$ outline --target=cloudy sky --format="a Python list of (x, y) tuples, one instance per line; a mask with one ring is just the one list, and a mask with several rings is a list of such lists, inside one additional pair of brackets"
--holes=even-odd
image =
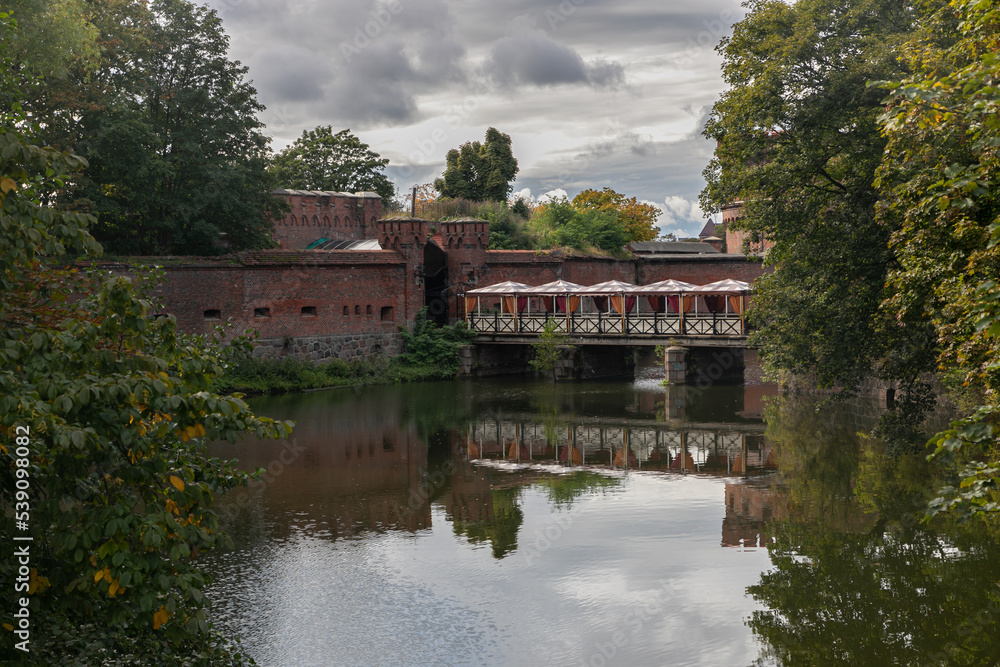
[(490, 125), (510, 135), (520, 169), (513, 191), (537, 197), (561, 189), (571, 197), (582, 189), (607, 187), (661, 206), (660, 229), (682, 235), (695, 235), (705, 222), (696, 198), (704, 183), (700, 173), (711, 156), (711, 144), (699, 135), (709, 109), (723, 87), (714, 46), (744, 14), (737, 0), (370, 0), (211, 0), (231, 38), (231, 56), (249, 66), (250, 77), (267, 109), (262, 116), (277, 150), (319, 124), (349, 129), (391, 162), (388, 172), (400, 190), (431, 181), (442, 173), (446, 151), (469, 140), (481, 140)]

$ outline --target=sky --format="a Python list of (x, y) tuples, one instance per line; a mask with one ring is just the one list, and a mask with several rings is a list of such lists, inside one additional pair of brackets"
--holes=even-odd
[(391, 162), (386, 172), (400, 191), (432, 181), (443, 172), (446, 152), (468, 141), (482, 141), (488, 126), (509, 134), (520, 169), (512, 191), (535, 202), (547, 193), (574, 195), (584, 189), (610, 187), (623, 194), (656, 204), (662, 211), (658, 223), (663, 233), (696, 236), (707, 218), (696, 204), (713, 145), (700, 134), (713, 103), (725, 87), (720, 74), (721, 59), (713, 47), (745, 13), (737, 0), (317, 0), (210, 0), (231, 39), (229, 56), (247, 65), (260, 102), (268, 108), (260, 115), (277, 151), (317, 125), (350, 130)]

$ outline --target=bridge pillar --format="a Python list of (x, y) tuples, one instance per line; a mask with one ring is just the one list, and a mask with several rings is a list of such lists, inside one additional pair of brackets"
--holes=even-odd
[(465, 377), (472, 376), (475, 363), (475, 349), (473, 345), (462, 345), (459, 350), (459, 368), (457, 374), (460, 377)]
[(685, 384), (687, 375), (687, 355), (688, 351), (685, 347), (674, 346), (667, 348), (664, 356), (665, 374), (665, 378), (666, 384)]

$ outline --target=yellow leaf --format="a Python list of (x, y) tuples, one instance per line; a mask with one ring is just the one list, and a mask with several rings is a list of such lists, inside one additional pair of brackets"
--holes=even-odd
[(110, 569), (106, 567), (103, 571), (104, 579), (110, 584), (112, 581), (110, 570)]
[(12, 625), (8, 623), (4, 623), (3, 626), (6, 629), (10, 631), (13, 631), (14, 629)]
[(185, 486), (184, 482), (177, 476), (171, 475), (169, 478), (170, 483), (176, 488), (180, 491), (184, 490)]
[(109, 596), (113, 598), (116, 594), (119, 588), (118, 581), (116, 578), (111, 584), (109, 588)]
[(104, 570), (100, 570), (95, 573), (94, 580), (95, 583), (99, 582), (104, 575)]
[(157, 629), (168, 621), (169, 615), (165, 607), (161, 606), (159, 610), (154, 614), (153, 619), (153, 625), (154, 629)]
[(11, 190), (15, 190), (17, 186), (16, 182), (12, 179), (8, 177), (3, 177), (5, 178), (0, 179), (0, 190), (5, 194)]

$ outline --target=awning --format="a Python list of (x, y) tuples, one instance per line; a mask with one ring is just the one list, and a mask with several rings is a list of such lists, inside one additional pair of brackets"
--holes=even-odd
[(695, 287), (688, 290), (690, 292), (705, 294), (740, 293), (747, 292), (751, 289), (749, 283), (731, 279), (726, 279)]
[(671, 279), (667, 279), (659, 282), (646, 285), (639, 286), (632, 290), (632, 293), (655, 295), (666, 294), (676, 294), (684, 292), (691, 291), (695, 286), (689, 283), (678, 281)]
[(465, 291), (465, 294), (474, 296), (483, 295), (507, 295), (520, 293), (533, 289), (522, 283), (510, 281), (505, 282)]
[(635, 291), (636, 285), (615, 280), (608, 281), (586, 287), (580, 289), (579, 293), (585, 295), (601, 295), (614, 294), (631, 293)]
[(539, 286), (526, 288), (528, 289), (524, 291), (531, 295), (546, 296), (555, 296), (569, 294), (579, 294), (584, 287), (578, 284), (562, 280), (557, 280)]

